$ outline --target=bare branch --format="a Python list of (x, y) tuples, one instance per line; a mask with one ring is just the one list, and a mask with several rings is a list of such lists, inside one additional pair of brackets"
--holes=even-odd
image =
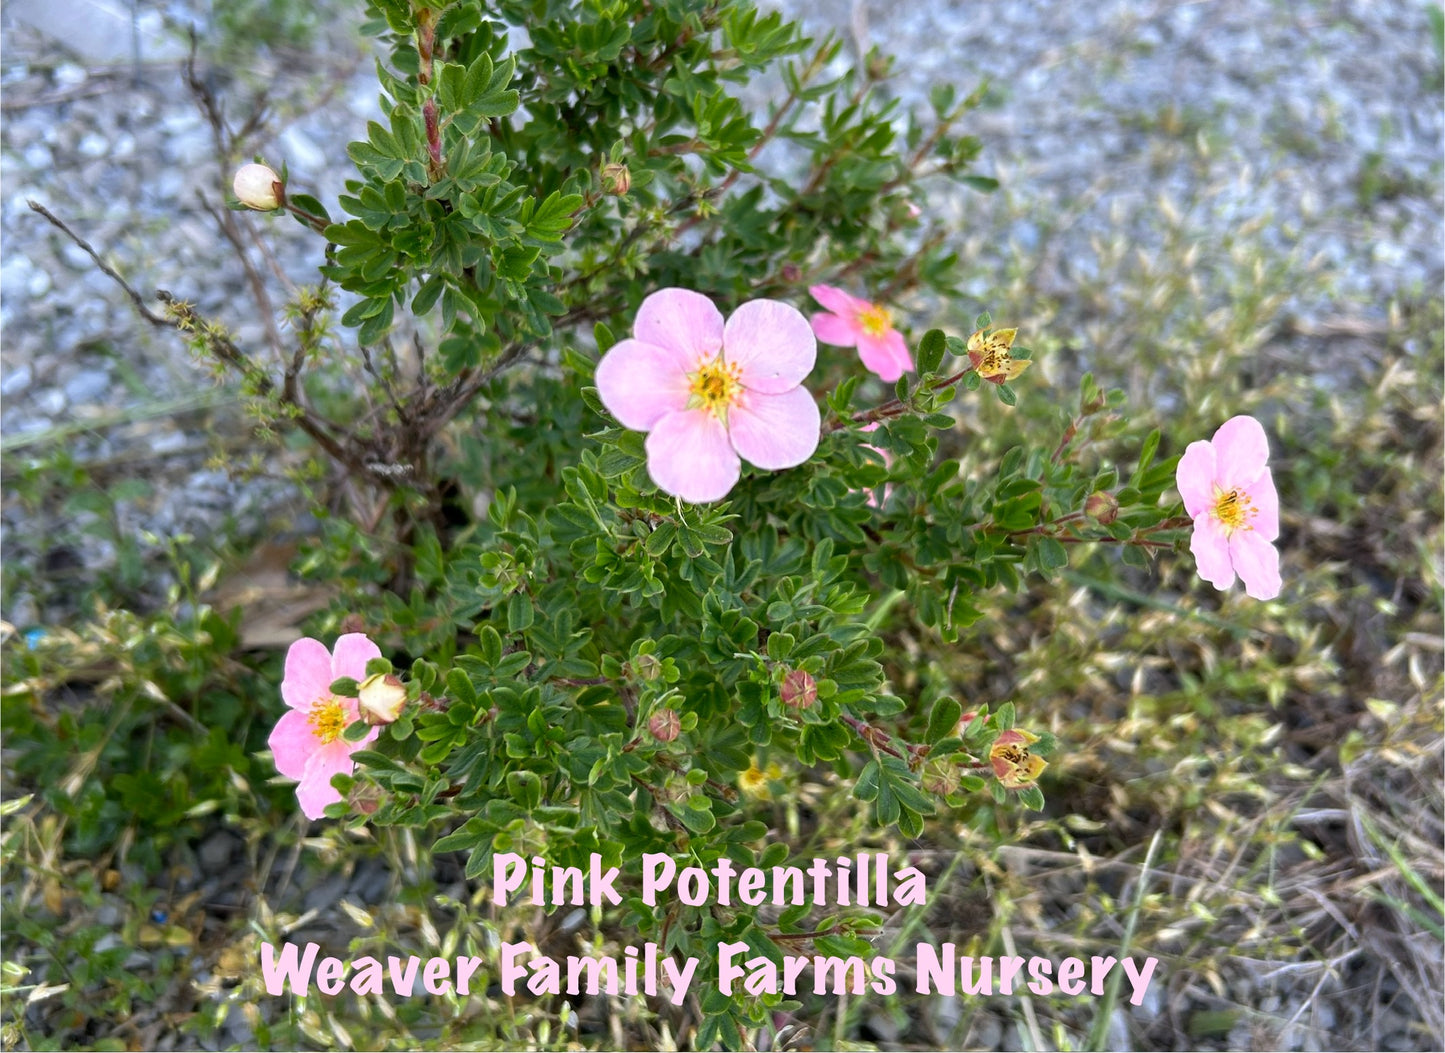
[(174, 327), (174, 322), (151, 311), (142, 297), (121, 275), (103, 261), (90, 244), (78, 235), (64, 222), (42, 205), (31, 199), (27, 199), (28, 206), (34, 211), (40, 214), (69, 238), (91, 258), (98, 268), (120, 286), (131, 300), (139, 313), (150, 323), (159, 327)]

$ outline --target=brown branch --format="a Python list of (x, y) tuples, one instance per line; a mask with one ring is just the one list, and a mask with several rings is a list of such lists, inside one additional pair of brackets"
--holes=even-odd
[(174, 322), (156, 314), (149, 309), (141, 295), (127, 283), (121, 275), (104, 262), (91, 245), (77, 234), (64, 222), (42, 205), (31, 199), (27, 199), (28, 207), (41, 215), (57, 228), (88, 255), (100, 270), (118, 284), (131, 300), (137, 310), (147, 321), (158, 327), (174, 327)]

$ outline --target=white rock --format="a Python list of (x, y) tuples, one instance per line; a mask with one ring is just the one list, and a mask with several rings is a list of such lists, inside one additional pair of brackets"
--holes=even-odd
[(86, 370), (79, 373), (66, 383), (64, 390), (66, 397), (72, 405), (84, 405), (99, 401), (111, 390), (112, 382), (108, 373), (98, 370)]
[(31, 365), (27, 363), (6, 374), (0, 382), (0, 396), (8, 398), (22, 391), (29, 386), (33, 378), (33, 370)]
[(110, 144), (103, 136), (96, 132), (88, 132), (77, 145), (77, 150), (84, 156), (97, 159), (110, 155)]
[(55, 83), (58, 87), (64, 89), (76, 87), (84, 83), (89, 78), (86, 70), (80, 65), (73, 63), (63, 63), (55, 68), (52, 75)]

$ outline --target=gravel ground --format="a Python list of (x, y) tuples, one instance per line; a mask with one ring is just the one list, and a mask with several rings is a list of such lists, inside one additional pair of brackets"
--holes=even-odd
[[(1099, 278), (1098, 241), (1123, 234), (1148, 254), (1160, 209), (1209, 197), (1218, 222), (1242, 229), (1259, 219), (1262, 246), (1316, 261), (1327, 282), (1300, 287), (1289, 311), (1319, 325), (1341, 316), (1380, 321), (1392, 300), (1439, 295), (1442, 273), (1440, 56), (1431, 44), (1424, 4), (1410, 0), (1331, 2), (1120, 0), (1085, 4), (987, 0), (927, 4), (802, 0), (781, 5), (816, 28), (833, 27), (899, 55), (903, 101), (920, 107), (938, 80), (969, 90), (986, 74), (995, 89), (968, 128), (986, 143), (981, 170), (1004, 179), (1005, 191), (928, 203), (958, 225), (960, 247), (977, 260), (976, 294), (1002, 283), (1009, 257), (1032, 257), (1038, 286), (1064, 300), (1073, 284)], [(176, 534), (250, 536), (284, 521), (287, 487), (272, 478), (237, 479), (206, 465), (216, 443), (240, 434), (236, 409), (169, 335), (149, 332), (114, 285), (25, 205), (33, 197), (66, 219), (141, 290), (164, 288), (236, 326), (244, 342), (260, 335), (229, 307), (245, 290), (240, 269), (195, 198), (198, 190), (218, 201), (222, 177), (211, 161), (210, 136), (183, 89), (176, 63), (98, 67), (13, 18), (3, 14), (0, 234), (5, 248), (0, 268), (0, 438), (5, 456), (4, 557), (33, 570), (29, 585), (4, 597), (0, 615), (23, 630), (70, 615), (82, 584), (115, 566), (117, 543), (68, 505), (22, 508), (11, 485), (32, 464), (62, 449), (103, 486), (119, 471), (148, 480), (150, 489), (123, 502), (120, 525), (155, 559)], [(284, 112), (263, 152), (288, 163), (298, 186), (333, 200), (341, 177), (326, 165), (374, 112), (375, 92), (367, 67), (352, 67), (323, 106)], [(262, 221), (281, 269), (300, 281), (314, 264), (314, 241), (289, 221)], [(227, 887), (234, 863), (227, 843), (201, 845), (196, 880)], [(1228, 999), (1262, 1008), (1281, 993), (1238, 976)], [(271, 56), (247, 80), (274, 75), (296, 88), (296, 63)], [(1382, 1031), (1383, 1048), (1414, 1048), (1409, 1019)], [(1288, 1048), (1318, 1048), (1317, 1037), (1303, 1029), (1278, 1038)], [(1312, 1018), (1327, 1031), (1350, 1011), (1325, 1005)], [(1207, 158), (1168, 147), (1201, 136), (1210, 144)], [(328, 894), (297, 875), (297, 894), (325, 902)], [(977, 249), (1013, 245), (992, 265)], [(156, 562), (148, 586), (163, 591), (167, 577)], [(1228, 1040), (1235, 1049), (1252, 1045), (1247, 1029)], [(327, 63), (345, 73), (335, 40)], [(247, 1041), (239, 1023), (229, 1040)], [(1022, 1036), (1000, 1033), (1005, 1048)], [(376, 878), (363, 866), (353, 880)]]

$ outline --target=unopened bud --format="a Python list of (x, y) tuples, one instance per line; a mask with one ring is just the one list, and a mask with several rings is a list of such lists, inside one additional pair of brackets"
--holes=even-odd
[(797, 709), (807, 709), (813, 706), (817, 698), (817, 687), (814, 678), (803, 669), (789, 670), (784, 678), (781, 690), (781, 698), (785, 705)]
[(406, 688), (396, 676), (391, 674), (376, 674), (364, 681), (359, 687), (359, 704), (362, 720), (371, 725), (391, 724), (397, 720), (407, 700)]
[(1103, 525), (1112, 524), (1117, 518), (1119, 511), (1119, 503), (1112, 493), (1098, 491), (1093, 493), (1086, 499), (1084, 510), (1087, 516)]
[(633, 671), (639, 679), (646, 681), (656, 680), (662, 671), (662, 662), (654, 655), (647, 653), (638, 655), (632, 662)]
[(606, 193), (615, 196), (624, 196), (629, 192), (631, 184), (630, 170), (625, 163), (617, 162), (609, 162), (602, 167), (601, 174), (602, 186)]
[(649, 719), (648, 726), (649, 732), (660, 742), (671, 742), (677, 738), (681, 727), (681, 721), (678, 713), (672, 709), (664, 709), (653, 713)]
[(283, 187), (279, 177), (270, 167), (257, 163), (248, 163), (238, 170), (233, 181), (233, 190), (238, 200), (247, 207), (259, 211), (272, 211), (279, 207), (285, 196)]

